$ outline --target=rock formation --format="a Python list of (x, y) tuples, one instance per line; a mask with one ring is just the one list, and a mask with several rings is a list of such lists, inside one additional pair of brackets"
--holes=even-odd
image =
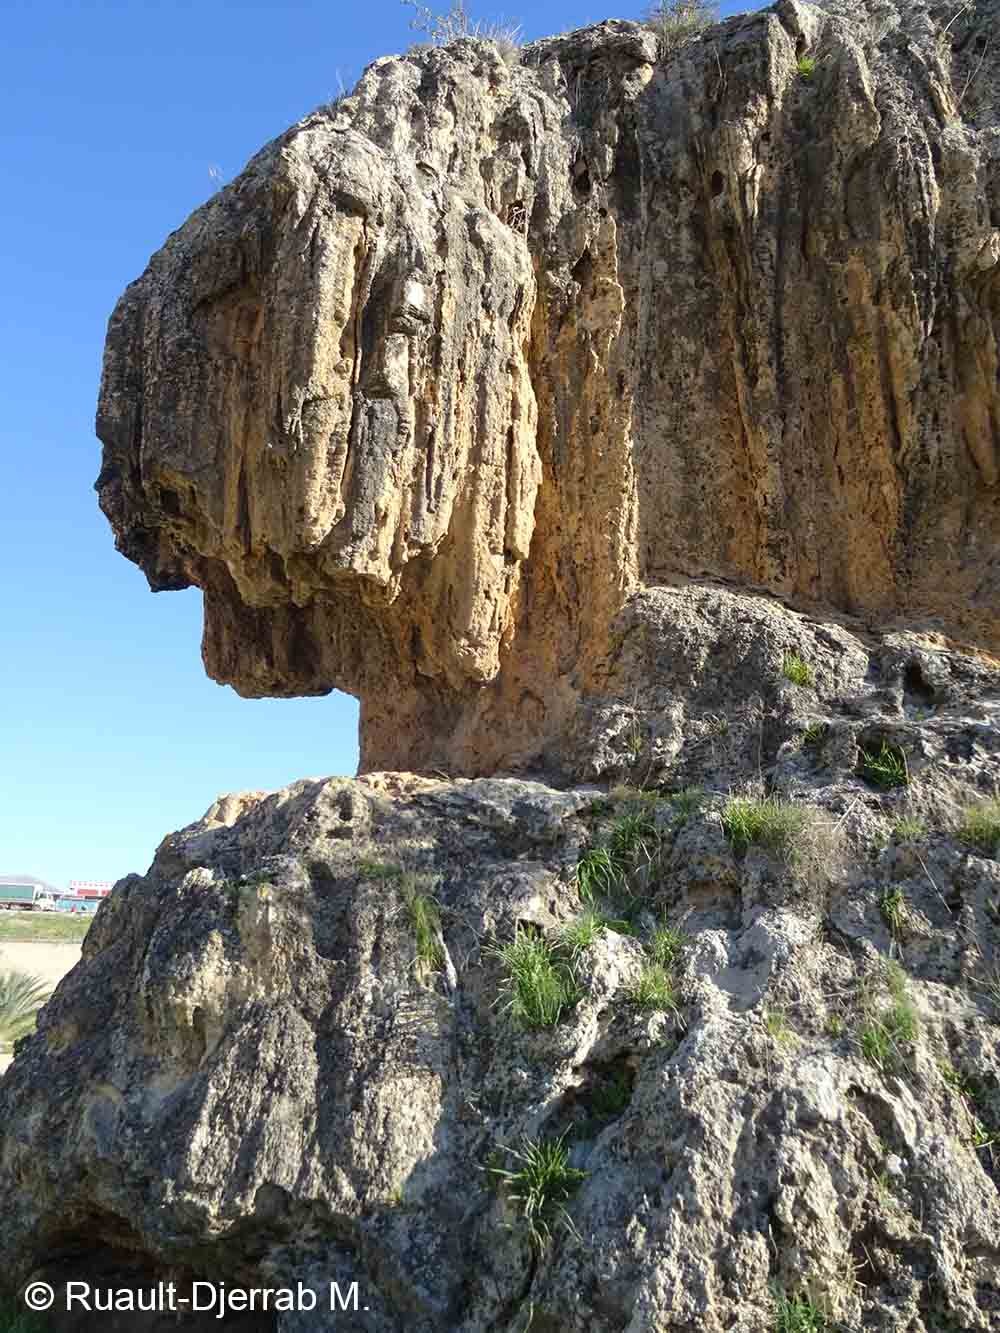
[[(897, 642), (877, 651), (762, 600), (697, 590), (701, 622), (669, 592), (647, 594), (646, 664), (675, 662), (663, 685), (705, 702), (719, 687), (708, 627), (715, 618), (761, 705), (748, 713), (717, 692), (715, 723), (689, 724), (683, 777), (703, 777), (701, 792), (552, 787), (522, 778), (436, 779), (396, 773), (298, 783), (280, 793), (224, 798), (201, 821), (165, 839), (148, 874), (119, 882), (88, 935), (83, 963), (63, 982), (0, 1088), (0, 1235), (7, 1280), (95, 1280), (120, 1289), (197, 1280), (250, 1289), (359, 1287), (359, 1313), (287, 1313), (245, 1322), (122, 1323), (122, 1330), (237, 1328), (313, 1333), (354, 1328), (380, 1333), (696, 1333), (775, 1333), (779, 1298), (830, 1317), (802, 1329), (993, 1333), (1000, 1320), (1000, 845), (970, 841), (960, 811), (1000, 777), (1000, 672), (973, 659)], [(573, 956), (575, 994), (553, 1026), (532, 1026), (509, 1009), (509, 965), (495, 951), (529, 938)], [(771, 795), (802, 815), (793, 846), (742, 844), (732, 828), (733, 799), (712, 790), (712, 775), (758, 759), (763, 733)], [(533, 1241), (515, 1173), (528, 1146), (561, 1141), (579, 1177), (541, 1245)], [(905, 753), (910, 782), (885, 792), (859, 774), (858, 759), (884, 743)], [(816, 684), (794, 685), (780, 671), (789, 644), (808, 654)], [(622, 876), (596, 889), (585, 874), (610, 850)], [(643, 994), (658, 950), (668, 994)], [(602, 916), (582, 916), (581, 892), (589, 883)], [(109, 1327), (53, 1320), (56, 1333)]]
[[(995, 1333), (1000, 1324), (1000, 626), (997, 606), (1000, 284), (1000, 3), (830, 0), (824, 9), (785, 0), (773, 10), (729, 20), (672, 52), (640, 24), (615, 21), (529, 46), (515, 60), (480, 39), (377, 61), (350, 96), (296, 125), (175, 234), (121, 301), (110, 326), (98, 424), (106, 451), (98, 489), (120, 546), (158, 589), (204, 588), (206, 667), (247, 694), (353, 691), (362, 698), (362, 776), (223, 798), (102, 904), (83, 951), (0, 1084), (0, 1297), (39, 1279), (56, 1288), (55, 1333), (227, 1328), (276, 1333), (786, 1333), (790, 1330)], [(66, 1282), (83, 1279), (128, 1291), (168, 1281), (315, 1292), (316, 1310), (170, 1316), (64, 1312)], [(329, 1286), (358, 1283), (358, 1310), (331, 1309)], [(536, 1152), (548, 1152), (549, 1174), (524, 1175)]]
[(621, 20), (531, 45), (510, 61), (492, 43), (471, 40), (376, 61), (351, 95), (287, 131), (173, 235), (111, 319), (98, 422), (106, 453), (97, 489), (122, 549), (160, 590), (195, 585), (204, 589), (206, 669), (247, 695), (354, 692), (362, 703), (362, 767), (437, 768), (473, 774), (538, 763), (571, 769), (562, 743), (583, 702), (607, 694), (612, 622), (635, 589), (684, 577), (727, 579), (878, 623), (902, 621), (1000, 647), (997, 558), (1000, 425), (1000, 53), (997, 4), (835, 2), (821, 9), (792, 1), (732, 20), (666, 56), (652, 31)]

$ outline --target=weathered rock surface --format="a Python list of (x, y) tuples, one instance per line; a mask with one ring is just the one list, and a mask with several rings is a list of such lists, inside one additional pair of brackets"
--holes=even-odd
[[(306, 1333), (350, 1327), (381, 1333), (773, 1333), (778, 1295), (806, 1297), (840, 1330), (995, 1333), (1000, 1318), (1000, 843), (961, 835), (962, 811), (1000, 790), (997, 578), (1000, 290), (1000, 5), (833, 0), (823, 9), (785, 0), (775, 10), (731, 20), (667, 57), (644, 27), (616, 21), (533, 45), (513, 64), (481, 40), (377, 61), (351, 96), (289, 130), (170, 239), (112, 317), (98, 419), (106, 454), (98, 487), (119, 544), (158, 588), (203, 587), (207, 669), (247, 694), (353, 691), (362, 698), (362, 776), (222, 798), (203, 820), (165, 839), (147, 876), (125, 878), (101, 907), (82, 954), (0, 1083), (0, 1298), (30, 1278), (136, 1287), (160, 1280), (315, 1289), (317, 1311), (197, 1319), (53, 1313), (55, 1333), (221, 1327)], [(573, 989), (553, 1026), (516, 1023), (497, 948), (541, 939)], [(561, 1139), (580, 1178), (534, 1244), (513, 1172), (526, 1145)], [(732, 792), (783, 801), (784, 841), (739, 841)], [(361, 1293), (358, 1312), (323, 1309), (330, 1282)], [(894, 760), (899, 787), (874, 787), (864, 755)], [(589, 882), (602, 915), (567, 943)], [(661, 989), (661, 1009), (638, 1003), (642, 980)]]
[[(955, 836), (961, 808), (1000, 787), (1000, 674), (988, 663), (903, 636), (874, 650), (843, 627), (817, 624), (768, 600), (706, 589), (651, 590), (635, 601), (620, 652), (627, 670), (652, 682), (639, 724), (659, 718), (662, 730), (621, 736), (618, 715), (583, 720), (580, 730), (601, 737), (593, 768), (642, 778), (651, 762), (670, 763), (676, 787), (700, 781), (703, 797), (590, 786), (559, 790), (525, 778), (447, 780), (392, 773), (298, 783), (280, 793), (224, 797), (202, 821), (165, 839), (147, 876), (124, 879), (98, 913), (79, 966), (64, 980), (0, 1086), (0, 1285), (101, 1275), (109, 1286), (202, 1279), (258, 1288), (305, 1284), (320, 1294), (320, 1310), (233, 1322), (119, 1323), (123, 1330), (226, 1327), (312, 1333), (348, 1327), (387, 1333), (622, 1333), (773, 1333), (775, 1291), (804, 1292), (843, 1329), (922, 1333), (996, 1330), (1000, 1318), (1000, 861)], [(639, 817), (645, 852), (601, 907), (613, 921), (579, 955), (580, 1000), (553, 1028), (522, 1030), (504, 1009), (501, 964), (491, 950), (532, 926), (551, 939), (582, 910), (576, 872), (586, 848), (612, 845), (623, 816)], [(518, 1166), (510, 1150), (563, 1134), (583, 1179), (548, 1247), (534, 1250), (512, 1188), (498, 1187), (490, 1166)], [(720, 818), (734, 774), (818, 812), (797, 860), (732, 845)], [(631, 997), (659, 921), (683, 931), (682, 959), (672, 967), (679, 1012), (644, 1012)], [(903, 986), (918, 1023), (879, 1063), (864, 1046), (866, 1027), (891, 1009), (891, 985)], [(883, 793), (858, 776), (859, 750), (885, 741), (905, 753), (909, 785)], [(412, 893), (439, 903), (441, 953), (429, 969), (419, 965)], [(327, 1285), (357, 1283), (365, 1312), (322, 1312)], [(810, 661), (816, 684), (793, 686), (780, 670), (791, 645)], [(102, 1317), (51, 1324), (57, 1333), (113, 1327)]]
[(996, 0), (970, 4), (833, 0), (823, 8), (785, 0), (773, 10), (733, 19), (665, 58), (649, 30), (620, 20), (532, 45), (512, 64), (490, 42), (470, 41), (376, 61), (350, 96), (290, 129), (175, 233), (121, 300), (110, 325), (98, 425), (106, 449), (98, 490), (122, 551), (144, 568), (154, 588), (203, 587), (208, 672), (248, 695), (351, 691), (362, 698), (362, 765), (485, 773), (562, 755), (581, 710), (624, 696), (605, 668), (612, 622), (636, 589), (690, 575), (751, 582), (791, 600), (997, 647), (1000, 403), (1000, 8)]

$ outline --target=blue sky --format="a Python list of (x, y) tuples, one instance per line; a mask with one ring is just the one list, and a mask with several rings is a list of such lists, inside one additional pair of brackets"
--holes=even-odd
[[(325, 699), (247, 701), (206, 679), (200, 661), (201, 599), (197, 591), (152, 595), (139, 571), (117, 554), (92, 489), (100, 462), (93, 421), (106, 321), (117, 297), (167, 235), (214, 191), (213, 168), (230, 180), (262, 144), (357, 77), (372, 59), (410, 45), (409, 12), (398, 0), (369, 0), (369, 4), (225, 2), (221, 0), (4, 0), (0, 78), (0, 161), (4, 200), (0, 215), (0, 376), (2, 380), (0, 522), (0, 873), (32, 872), (61, 885), (69, 878), (112, 878), (146, 869), (162, 836), (198, 817), (222, 791), (278, 787), (301, 776), (353, 773), (357, 762), (356, 702), (338, 693)], [(528, 39), (614, 15), (591, 0), (535, 0), (523, 23)], [(726, 13), (755, 6), (726, 4)], [(485, 2), (472, 13), (493, 15)]]

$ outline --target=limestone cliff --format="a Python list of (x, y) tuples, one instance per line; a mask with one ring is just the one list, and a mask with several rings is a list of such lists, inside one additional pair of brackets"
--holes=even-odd
[(248, 695), (352, 691), (362, 702), (362, 765), (482, 772), (534, 762), (580, 771), (567, 737), (584, 709), (632, 688), (614, 677), (612, 623), (637, 588), (692, 576), (752, 583), (796, 602), (999, 647), (1000, 249), (1000, 10), (996, 0), (970, 4), (834, 0), (823, 8), (785, 0), (774, 9), (733, 19), (671, 54), (644, 27), (620, 20), (531, 45), (509, 62), (491, 42), (467, 41), (376, 61), (351, 95), (290, 129), (176, 232), (118, 304), (109, 332), (97, 429), (106, 447), (98, 490), (122, 551), (144, 568), (154, 589), (200, 585), (205, 595), (204, 659), (210, 673)]

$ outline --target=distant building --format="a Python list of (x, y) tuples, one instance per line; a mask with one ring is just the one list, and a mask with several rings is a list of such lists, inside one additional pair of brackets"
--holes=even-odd
[(92, 915), (98, 908), (101, 899), (88, 898), (78, 895), (65, 894), (58, 897), (55, 901), (55, 906), (57, 911), (73, 914), (83, 914)]
[(68, 896), (92, 900), (105, 898), (109, 895), (113, 887), (113, 881), (90, 881), (70, 880), (68, 884)]

